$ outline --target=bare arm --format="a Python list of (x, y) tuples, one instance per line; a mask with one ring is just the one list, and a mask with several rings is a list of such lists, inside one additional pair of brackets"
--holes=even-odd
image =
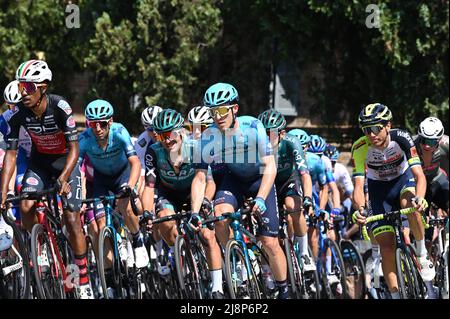
[(321, 209), (325, 209), (326, 205), (328, 201), (328, 193), (329, 187), (328, 189), (328, 184), (326, 184), (322, 186), (319, 192), (319, 208)]
[(258, 192), (257, 197), (262, 197), (260, 198), (266, 199), (272, 188), (276, 177), (277, 172), (277, 168), (275, 163), (275, 159), (273, 155), (269, 155), (262, 158), (261, 159), (262, 164), (264, 167), (263, 175), (260, 187)]
[(364, 177), (355, 177), (354, 180), (354, 189), (352, 198), (353, 200), (353, 208), (357, 209), (362, 206), (365, 207), (365, 203), (366, 203), (365, 199), (364, 188)]
[(128, 160), (131, 166), (130, 176), (129, 178), (128, 185), (132, 188), (136, 185), (139, 180), (141, 172), (141, 164), (139, 158), (135, 155), (128, 157)]
[(79, 146), (78, 141), (71, 141), (67, 143), (69, 151), (65, 165), (59, 177), (59, 181), (67, 182), (78, 160), (79, 154)]
[(141, 198), (141, 201), (143, 209), (149, 211), (153, 211), (154, 209), (154, 188), (146, 185), (144, 188)]
[(17, 150), (7, 150), (4, 159), (2, 173), (1, 183), (1, 187), (2, 197), (1, 196), (2, 203), (2, 207), (6, 197), (10, 181), (13, 175), (16, 168), (16, 160)]
[(302, 186), (303, 190), (303, 196), (307, 196), (311, 198), (312, 198), (312, 182), (310, 174), (306, 173), (308, 174), (305, 174), (301, 175)]
[(426, 178), (420, 165), (416, 165), (412, 167), (411, 166), (411, 171), (414, 177), (416, 184), (416, 196), (424, 198), (426, 193), (426, 188), (427, 184), (426, 182)]
[(207, 170), (203, 169), (197, 169), (191, 185), (191, 208), (193, 212), (199, 212), (204, 198), (205, 197), (206, 179)]
[(339, 208), (340, 206), (340, 195), (339, 190), (337, 186), (336, 182), (330, 182), (329, 185), (331, 189), (332, 193), (332, 198), (333, 208)]

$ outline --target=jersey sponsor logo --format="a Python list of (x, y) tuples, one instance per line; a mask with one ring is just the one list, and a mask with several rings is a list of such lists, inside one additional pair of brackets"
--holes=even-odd
[(26, 179), (26, 183), (33, 186), (37, 186), (39, 183), (37, 179), (33, 177), (29, 177)]
[(147, 141), (143, 138), (138, 141), (138, 145), (142, 147), (143, 148), (147, 143)]
[(409, 133), (407, 132), (398, 130), (397, 133), (398, 136), (405, 138), (408, 142), (412, 144), (413, 142), (413, 141)]
[(363, 138), (360, 142), (353, 146), (353, 150), (356, 150), (362, 146), (366, 144), (366, 140), (364, 139)]
[(69, 116), (66, 122), (66, 125), (71, 128), (75, 128), (75, 121), (73, 117), (74, 116)]
[(60, 109), (61, 109), (68, 115), (72, 113), (72, 110), (70, 106), (66, 101), (62, 100), (60, 100), (57, 105)]
[(146, 154), (145, 157), (145, 165), (150, 167), (154, 166), (152, 164), (153, 158), (150, 154)]

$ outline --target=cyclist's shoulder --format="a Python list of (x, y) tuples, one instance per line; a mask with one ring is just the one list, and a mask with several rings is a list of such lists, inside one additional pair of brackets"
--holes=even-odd
[(49, 94), (47, 95), (48, 99), (48, 107), (57, 110), (63, 111), (65, 114), (69, 115), (73, 112), (71, 107), (67, 100), (63, 97), (59, 95), (53, 94)]
[(240, 128), (243, 130), (250, 129), (254, 129), (258, 128), (259, 125), (261, 127), (259, 128), (264, 128), (263, 124), (256, 118), (252, 116), (244, 115), (237, 117), (237, 119), (239, 123)]
[(358, 139), (352, 144), (351, 151), (352, 153), (366, 149), (370, 146), (370, 142), (368, 138), (365, 136), (363, 136)]
[(130, 137), (130, 135), (128, 131), (124, 125), (118, 122), (113, 122), (110, 129), (114, 136), (119, 137), (123, 137), (127, 136)]
[(405, 141), (405, 140), (409, 142), (409, 143), (413, 143), (413, 139), (410, 133), (406, 130), (398, 128), (393, 128), (395, 129), (391, 129), (389, 132), (391, 139), (392, 140), (398, 142)]
[(146, 149), (147, 146), (150, 141), (151, 143), (151, 140), (146, 131), (144, 131), (138, 136), (135, 145), (135, 147), (138, 148)]

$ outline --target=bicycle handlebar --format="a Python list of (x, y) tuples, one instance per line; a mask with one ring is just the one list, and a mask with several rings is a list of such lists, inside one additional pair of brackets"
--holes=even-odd
[[(376, 221), (379, 221), (387, 218), (391, 218), (395, 216), (403, 215), (407, 215), (412, 213), (416, 211), (417, 210), (413, 207), (408, 207), (410, 208), (405, 208), (400, 210), (388, 212), (382, 214), (370, 216), (366, 218), (366, 224), (369, 223)], [(368, 235), (367, 226), (363, 224), (362, 231), (362, 232), (364, 240), (369, 241), (370, 239)]]

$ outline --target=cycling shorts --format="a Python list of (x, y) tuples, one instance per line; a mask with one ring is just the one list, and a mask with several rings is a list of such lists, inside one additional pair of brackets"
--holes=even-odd
[[(368, 207), (368, 212), (369, 216), (381, 214), (395, 210), (401, 209), (400, 200), (401, 195), (407, 191), (415, 191), (415, 187), (416, 185), (415, 180), (409, 167), (402, 175), (390, 181), (383, 181), (368, 179), (368, 192), (369, 196)], [(378, 228), (384, 228), (378, 230), (380, 233), (393, 231), (391, 223), (390, 223), (383, 220), (370, 223), (369, 228), (372, 232)]]
[[(183, 191), (178, 190), (176, 191), (165, 187), (159, 184), (156, 189), (158, 196), (155, 207), (156, 213), (157, 214), (164, 209), (168, 209), (174, 212), (180, 212), (183, 206), (184, 205), (190, 206), (190, 189)], [(188, 209), (188, 207), (185, 208)]]
[[(62, 156), (58, 155), (57, 156), (51, 155), (38, 155), (30, 157), (27, 170), (24, 175), (22, 182), (21, 193), (41, 191), (42, 190), (47, 189), (53, 186), (53, 184), (60, 175), (64, 167), (67, 160), (67, 155)], [(67, 196), (68, 210), (72, 212), (79, 212), (81, 205), (81, 172), (78, 164), (76, 164), (68, 180), (71, 190)]]
[[(240, 179), (231, 173), (227, 173), (224, 177), (216, 193), (214, 205), (225, 203), (232, 205), (234, 210), (239, 209), (242, 205), (245, 198), (250, 197), (256, 198), (262, 179), (262, 175), (256, 180), (252, 182), (245, 182), (238, 180)], [(259, 235), (273, 237), (277, 237), (279, 229), (279, 220), (276, 190), (275, 185), (273, 185), (265, 201), (266, 207), (267, 208), (265, 212), (261, 214), (263, 223), (268, 226), (268, 230), (259, 230)]]

